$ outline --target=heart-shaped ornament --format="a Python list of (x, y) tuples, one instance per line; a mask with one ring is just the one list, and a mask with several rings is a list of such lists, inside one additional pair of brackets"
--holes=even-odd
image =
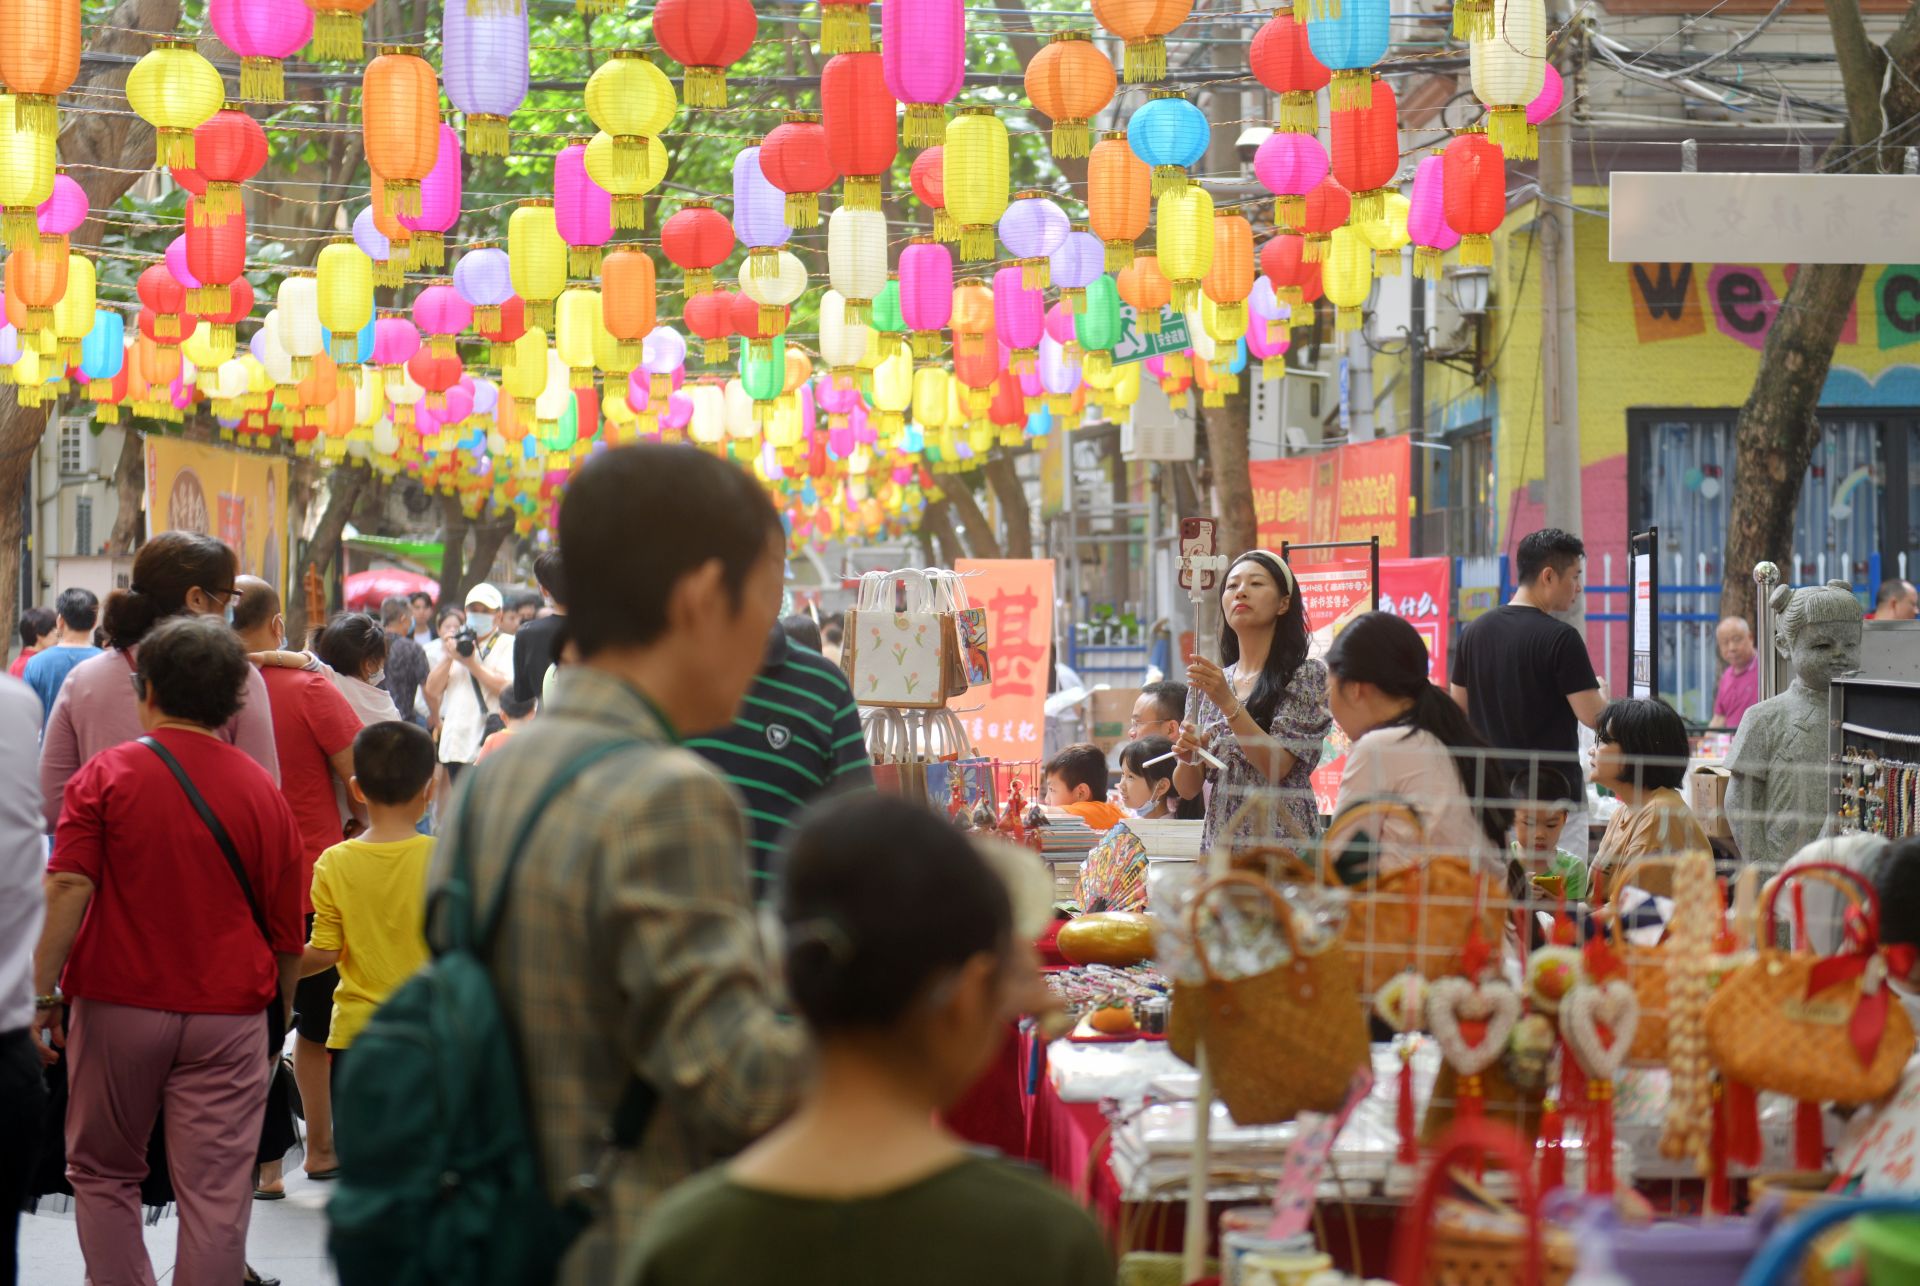
[[(1477, 1076), (1491, 1066), (1506, 1049), (1507, 1041), (1521, 1014), (1521, 995), (1502, 980), (1487, 980), (1476, 984), (1463, 977), (1448, 977), (1429, 983), (1426, 1000), (1428, 1025), (1439, 1043), (1446, 1062), (1462, 1076)], [(1479, 1040), (1470, 1043), (1462, 1029), (1463, 1022), (1485, 1025)]]
[[(1630, 984), (1616, 977), (1601, 985), (1583, 984), (1576, 986), (1562, 1003), (1560, 1015), (1561, 1029), (1573, 1054), (1589, 1079), (1613, 1081), (1630, 1051), (1639, 1017), (1639, 1004)], [(1600, 1027), (1607, 1027), (1611, 1040), (1603, 1039)]]

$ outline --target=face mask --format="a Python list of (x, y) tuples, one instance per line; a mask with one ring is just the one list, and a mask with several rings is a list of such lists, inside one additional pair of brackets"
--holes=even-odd
[(366, 681), (371, 686), (378, 687), (384, 685), (384, 670), (380, 670), (371, 675)]
[(470, 613), (467, 619), (467, 623), (477, 636), (484, 637), (493, 632), (494, 624), (494, 618), (490, 613)]
[(235, 622), (235, 613), (236, 603), (230, 598), (224, 609), (224, 618), (227, 625), (232, 628)]

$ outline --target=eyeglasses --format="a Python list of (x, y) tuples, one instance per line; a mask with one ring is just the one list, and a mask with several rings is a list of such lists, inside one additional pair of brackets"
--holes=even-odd
[(233, 597), (237, 592), (237, 586), (230, 585), (223, 588), (211, 589), (202, 586), (202, 592), (208, 595), (222, 600)]
[(137, 700), (144, 702), (146, 698), (146, 683), (143, 676), (138, 673), (134, 673), (129, 676)]

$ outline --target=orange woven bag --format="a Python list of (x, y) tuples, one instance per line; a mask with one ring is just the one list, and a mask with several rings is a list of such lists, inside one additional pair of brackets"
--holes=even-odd
[(1762, 944), (1777, 942), (1776, 903), (1782, 889), (1806, 876), (1844, 878), (1860, 896), (1859, 907), (1849, 919), (1848, 943), (1841, 953), (1826, 957), (1763, 945), (1753, 961), (1734, 970), (1720, 984), (1706, 1008), (1706, 1031), (1710, 1056), (1728, 1078), (1807, 1102), (1866, 1103), (1893, 1090), (1914, 1048), (1915, 1033), (1910, 1018), (1886, 985), (1887, 968), (1879, 953), (1879, 906), (1873, 886), (1853, 870), (1826, 861), (1791, 868), (1769, 883), (1764, 902)]
[[(1665, 1065), (1668, 1058), (1669, 977), (1673, 958), (1665, 941), (1653, 946), (1640, 946), (1627, 942), (1621, 916), (1613, 916), (1610, 940), (1639, 1003), (1639, 1018), (1627, 1062), (1638, 1065)], [(1611, 887), (1624, 888), (1633, 884), (1633, 877), (1645, 866), (1677, 867), (1682, 857), (1644, 857), (1633, 861)], [(1714, 887), (1714, 913), (1724, 918), (1724, 905), (1719, 898), (1717, 883)], [(1684, 913), (1676, 901), (1673, 915), (1676, 920)]]

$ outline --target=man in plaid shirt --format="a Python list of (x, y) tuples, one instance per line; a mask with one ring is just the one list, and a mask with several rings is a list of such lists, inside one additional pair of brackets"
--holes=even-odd
[(467, 845), (482, 906), (496, 885), (513, 834), (554, 775), (586, 751), (614, 739), (633, 743), (582, 771), (538, 821), (508, 896), (489, 962), (526, 1076), (547, 1182), (556, 1201), (606, 1156), (602, 1137), (631, 1081), (639, 1077), (659, 1098), (640, 1144), (613, 1166), (607, 1211), (571, 1249), (562, 1280), (577, 1284), (610, 1282), (625, 1248), (657, 1194), (768, 1130), (790, 1110), (804, 1072), (804, 1036), (777, 1012), (770, 972), (755, 927), (742, 813), (730, 786), (698, 756), (677, 746), (682, 736), (728, 726), (759, 668), (780, 596), (785, 538), (777, 513), (757, 483), (742, 470), (694, 448), (642, 445), (599, 453), (569, 484), (559, 519), (569, 604), (567, 655), (548, 709), (460, 783), (469, 800), (437, 853), (431, 885), (444, 883), (452, 853)]

